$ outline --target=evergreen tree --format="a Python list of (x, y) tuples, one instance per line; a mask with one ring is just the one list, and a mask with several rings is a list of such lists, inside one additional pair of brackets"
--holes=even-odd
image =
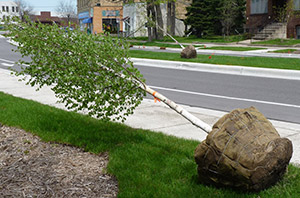
[(236, 0), (237, 6), (237, 11), (238, 9), (237, 14), (235, 20), (235, 25), (232, 27), (237, 30), (241, 33), (242, 33), (244, 29), (244, 25), (246, 21), (246, 15), (245, 17), (246, 7), (246, 0)]
[(201, 37), (204, 35), (215, 34), (219, 34), (221, 30), (220, 27), (220, 15), (218, 12), (216, 8), (218, 8), (220, 4), (220, 0), (193, 0), (193, 1), (190, 7), (187, 7), (187, 15), (186, 13), (187, 18), (185, 21), (187, 25), (190, 25), (191, 27), (189, 31), (192, 31), (197, 37)]
[(213, 34), (216, 35), (220, 35), (223, 33), (230, 34), (237, 29), (240, 33), (243, 28), (245, 21), (245, 7), (246, 5), (245, 0), (193, 0), (193, 1), (190, 7), (187, 7), (187, 15), (186, 13), (187, 18), (185, 21), (187, 25), (190, 25), (190, 33), (191, 31), (198, 37), (205, 35)]

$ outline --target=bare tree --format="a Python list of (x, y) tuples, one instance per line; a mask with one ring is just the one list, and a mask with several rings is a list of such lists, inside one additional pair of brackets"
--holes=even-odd
[(25, 19), (25, 16), (28, 16), (33, 14), (33, 6), (29, 4), (29, 3), (24, 0), (15, 0), (15, 3), (18, 5), (19, 11), (20, 16), (22, 21), (26, 20)]
[(57, 11), (58, 13), (61, 17), (69, 18), (68, 19), (72, 18), (76, 18), (77, 17), (76, 6), (74, 2), (74, 0), (60, 0), (58, 5), (56, 9), (56, 13)]

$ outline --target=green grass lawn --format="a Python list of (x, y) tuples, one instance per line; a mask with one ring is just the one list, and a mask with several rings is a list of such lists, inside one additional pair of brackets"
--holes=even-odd
[(300, 44), (300, 39), (272, 39), (274, 40), (269, 40), (256, 42), (252, 42), (252, 44), (270, 45), (281, 45), (292, 46), (298, 44)]
[(265, 48), (248, 47), (240, 47), (224, 46), (217, 46), (213, 47), (201, 48), (202, 49), (217, 50), (222, 50), (237, 51), (247, 51), (258, 50), (267, 49)]
[[(178, 42), (183, 43), (226, 43), (237, 42), (243, 40), (243, 37), (238, 35), (233, 35), (235, 36), (225, 36), (227, 37), (221, 36), (207, 36), (200, 38), (198, 38), (194, 36), (184, 37), (174, 36), (174, 37)], [(163, 40), (159, 40), (159, 42), (175, 42), (170, 38), (171, 37), (165, 36)], [(131, 39), (142, 41), (148, 41), (148, 37), (135, 37)]]
[(287, 69), (296, 70), (300, 70), (300, 59), (292, 58), (280, 58), (258, 57), (240, 57), (226, 56), (204, 55), (200, 55), (198, 54), (196, 59), (186, 59), (180, 58), (180, 54), (178, 53), (155, 52), (146, 51), (138, 50), (130, 50), (130, 56), (136, 58), (144, 58), (155, 59), (175, 61), (181, 61), (201, 63), (219, 64), (224, 65), (233, 65), (246, 66), (266, 68)]
[(235, 191), (228, 189), (217, 188), (200, 184), (197, 179), (196, 165), (193, 158), (194, 150), (199, 142), (181, 139), (145, 130), (137, 129), (133, 129), (124, 125), (110, 122), (104, 122), (79, 114), (58, 109), (32, 101), (18, 98), (7, 95), (0, 92), (0, 122), (5, 125), (18, 127), (41, 137), (43, 141), (47, 141), (61, 143), (83, 148), (89, 152), (97, 153), (108, 151), (110, 156), (110, 161), (108, 165), (107, 172), (115, 176), (119, 183), (119, 197), (129, 198), (132, 197), (153, 197), (162, 198), (167, 197), (190, 198), (194, 197), (251, 198), (297, 197), (300, 193), (300, 169), (290, 165), (288, 172), (283, 179), (276, 185), (267, 190), (257, 193), (244, 193)]
[[(182, 47), (178, 44), (172, 44), (157, 42), (130, 42), (131, 45), (136, 46), (148, 46), (159, 47), (174, 48), (180, 48)], [(186, 47), (186, 45), (182, 45), (185, 47)], [(201, 46), (203, 46), (202, 44)]]
[[(224, 46), (206, 47), (204, 48), (205, 45), (193, 45), (196, 47), (201, 49), (218, 50), (222, 50), (239, 51), (246, 51), (257, 50), (266, 49), (266, 48), (248, 47), (240, 47)], [(172, 44), (160, 42), (136, 42), (132, 41), (131, 40), (130, 45), (137, 46), (150, 46), (157, 47), (174, 48), (181, 48), (179, 44)], [(182, 45), (185, 47), (188, 45)]]
[(294, 49), (281, 49), (283, 50), (270, 51), (270, 53), (292, 53), (299, 50)]

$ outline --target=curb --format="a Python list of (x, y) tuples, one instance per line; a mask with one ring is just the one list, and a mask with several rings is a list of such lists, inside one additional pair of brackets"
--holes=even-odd
[(176, 69), (196, 71), (215, 73), (227, 74), (259, 77), (276, 78), (292, 80), (300, 80), (300, 71), (296, 70), (271, 69), (263, 68), (259, 68), (239, 66), (217, 65), (213, 64), (197, 63), (184, 62), (176, 61), (172, 61), (158, 60), (150, 59), (130, 58), (134, 65), (149, 67), (156, 67), (172, 69)]

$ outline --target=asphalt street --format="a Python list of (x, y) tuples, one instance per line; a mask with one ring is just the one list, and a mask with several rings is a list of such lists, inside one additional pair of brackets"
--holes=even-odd
[(189, 71), (177, 69), (170, 69), (155, 67), (149, 67), (137, 66), (146, 79), (147, 84), (158, 90), (171, 99), (178, 103), (198, 107), (224, 111), (228, 112), (236, 108), (245, 108), (251, 106), (255, 106), (266, 116), (271, 119), (296, 123), (300, 123), (300, 88), (300, 80), (291, 80), (272, 78), (267, 78), (246, 76), (222, 74), (205, 72)]
[[(205, 72), (195, 71), (189, 71), (182, 69), (164, 69), (162, 64), (155, 67), (145, 67), (136, 65), (140, 70), (146, 79), (148, 84), (171, 99), (180, 104), (184, 104), (192, 106), (229, 112), (236, 108), (243, 108), (251, 106), (255, 106), (265, 115), (270, 119), (289, 122), (300, 123), (300, 80), (293, 80), (244, 76)], [(20, 54), (11, 51), (16, 48), (8, 43), (5, 38), (0, 38), (0, 68), (9, 69), (20, 69), (14, 62), (22, 58)]]

